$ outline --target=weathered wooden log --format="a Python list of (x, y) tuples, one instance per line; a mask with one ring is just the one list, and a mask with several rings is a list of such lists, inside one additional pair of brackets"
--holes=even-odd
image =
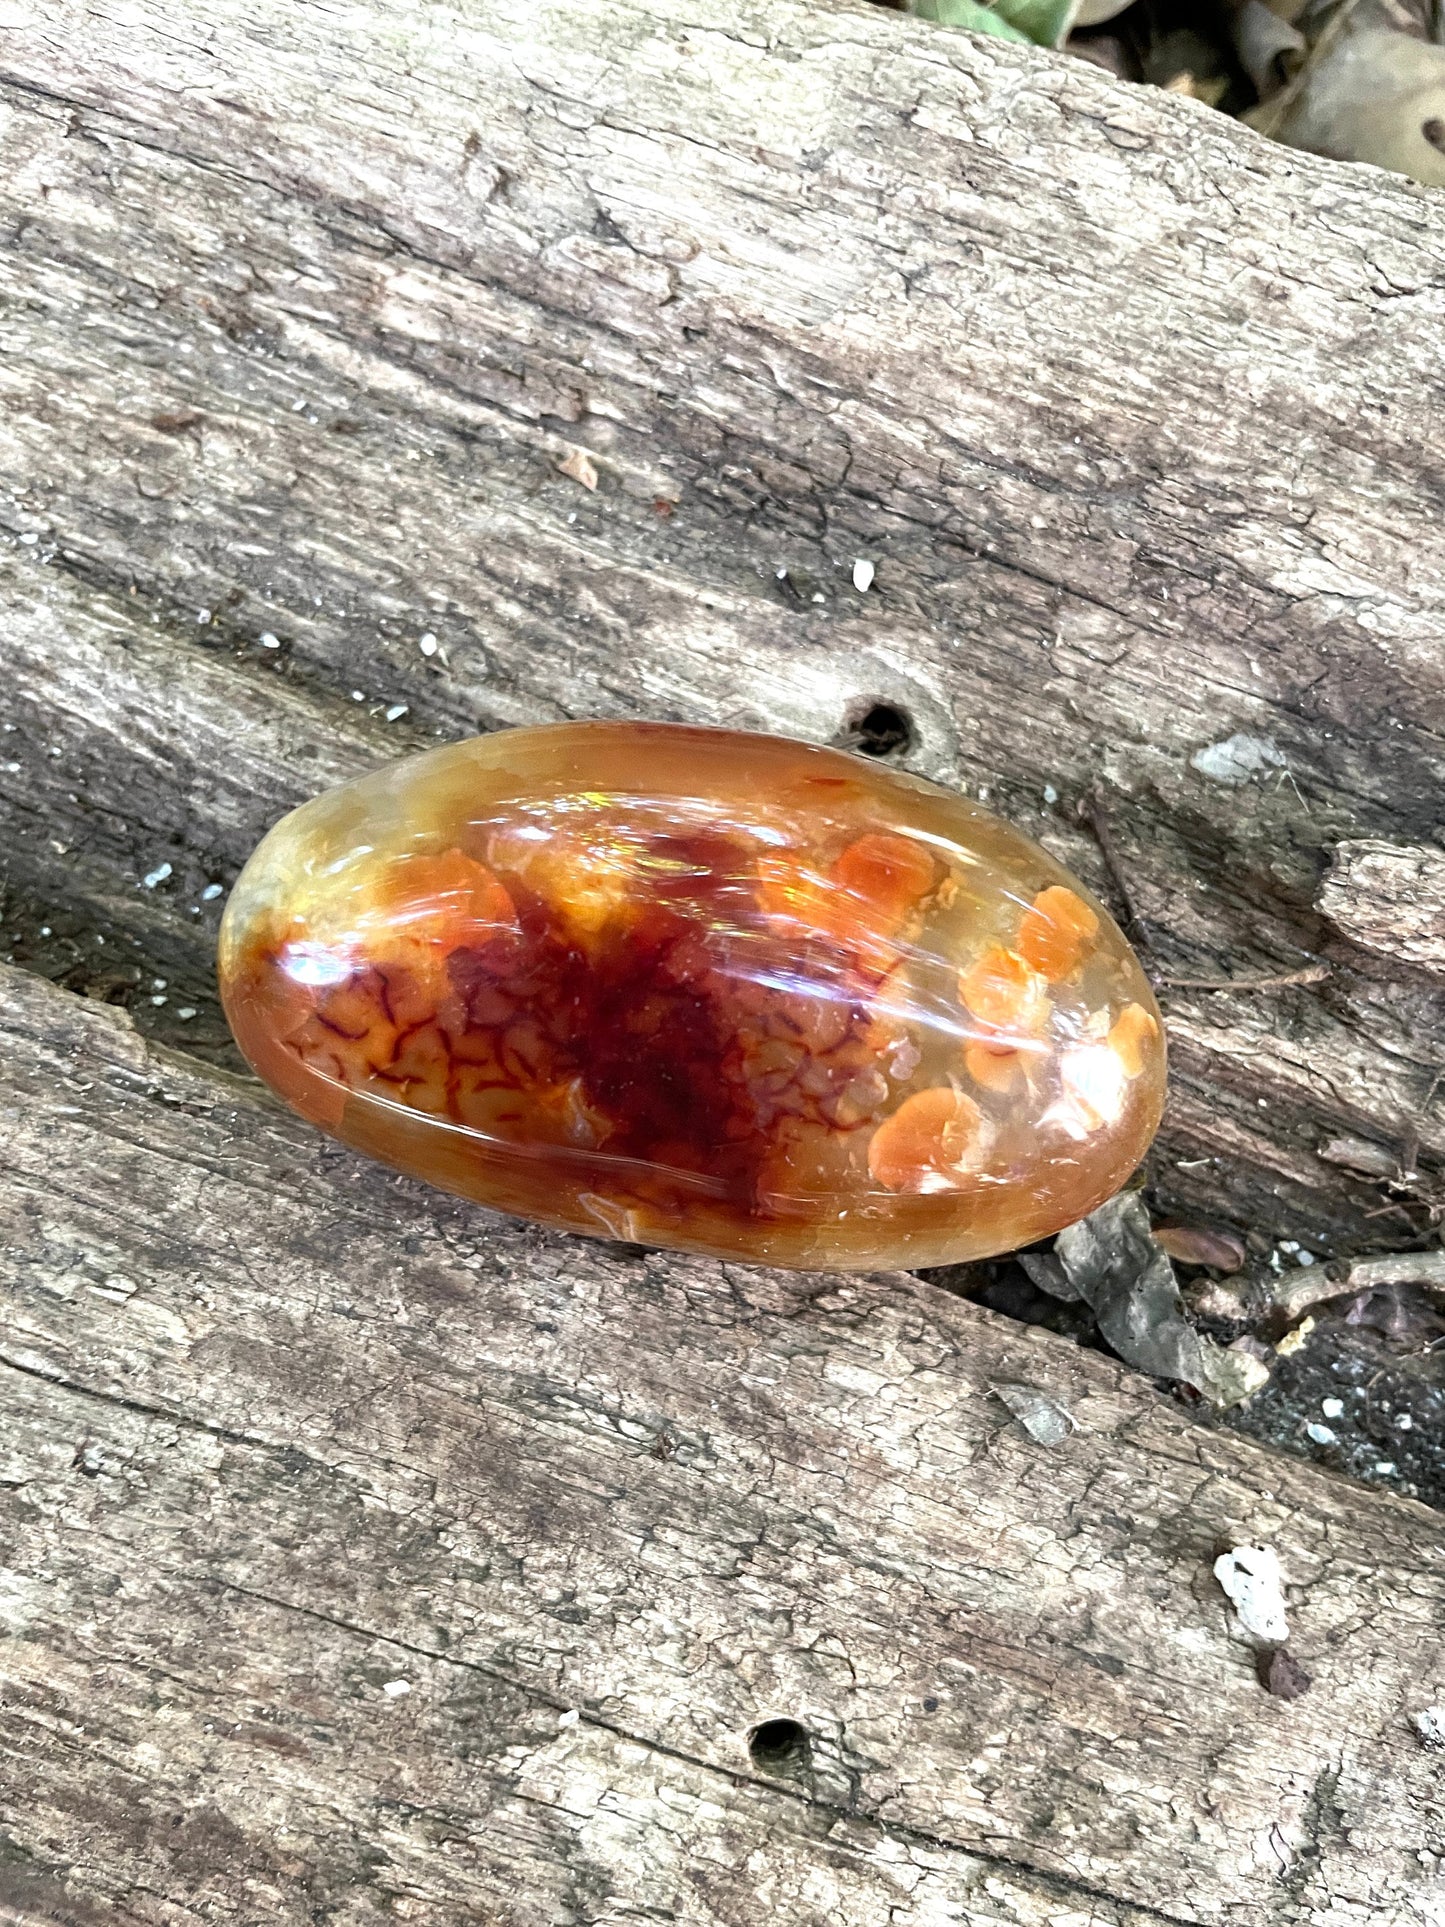
[[(11, 0), (0, 57), (6, 94), (3, 520), (15, 543), (5, 625), (13, 730), (4, 781), (23, 954), (83, 987), (96, 979), (94, 947), (181, 984), (205, 1047), (219, 1043), (200, 887), (229, 877), (264, 824), (323, 781), (408, 745), (479, 725), (586, 713), (679, 715), (837, 738), (879, 702), (905, 716), (915, 765), (1001, 805), (1107, 887), (1101, 837), (1160, 977), (1272, 976), (1327, 961), (1327, 982), (1268, 991), (1171, 991), (1177, 1101), (1156, 1174), (1172, 1201), (1275, 1227), (1359, 1234), (1379, 1195), (1315, 1158), (1321, 1135), (1419, 1136), (1427, 1167), (1442, 1148), (1440, 986), (1341, 934), (1314, 907), (1331, 848), (1345, 837), (1416, 843), (1438, 824), (1442, 543), (1435, 455), (1419, 427), (1445, 307), (1445, 221), (1426, 190), (1277, 150), (1204, 109), (1117, 85), (1093, 69), (859, 9), (799, 4), (414, 8), (404, 26), (279, 8), (97, 11)], [(590, 451), (595, 492), (558, 470), (572, 448)], [(851, 587), (855, 557), (877, 564), (866, 595)]]
[[(363, 1166), (244, 1084), (139, 1040), (123, 1016), (5, 972), (0, 1172), (5, 1249), (3, 1523), (0, 1903), (29, 1920), (370, 1919), (563, 1921), (1044, 1922), (1429, 1922), (1441, 1849), (1438, 1768), (1410, 1721), (1445, 1699), (1445, 1529), (1438, 1514), (1194, 1426), (1118, 1365), (988, 1314), (907, 1274), (825, 1280), (593, 1245), (505, 1223)], [(1267, 1697), (1210, 1569), (1221, 1544), (1265, 1540), (1284, 1564), (1295, 1653), (1315, 1685), (1290, 1705)], [(993, 1387), (1037, 1386), (1077, 1427), (1054, 1451), (1034, 1443)], [(748, 1734), (779, 1719), (809, 1735), (807, 1758), (750, 1758)]]
[[(281, 810), (375, 761), (473, 728), (583, 714), (678, 716), (863, 744), (986, 799), (1045, 840), (1126, 914), (1169, 1007), (1175, 1098), (1150, 1178), (1166, 1206), (1347, 1253), (1382, 1243), (1377, 1182), (1316, 1152), (1347, 1139), (1432, 1183), (1444, 1146), (1439, 975), (1363, 939), (1320, 888), (1341, 843), (1429, 850), (1440, 826), (1440, 464), (1423, 429), (1445, 307), (1445, 216), (1428, 191), (1278, 150), (1192, 103), (1117, 86), (1094, 69), (855, 6), (723, 0), (383, 8), (0, 0), (0, 770), (7, 977), (0, 1475), (0, 1911), (20, 1920), (726, 1921), (1420, 1923), (1438, 1917), (1438, 1769), (1415, 1721), (1441, 1702), (1439, 1521), (1186, 1423), (1129, 1376), (903, 1276), (825, 1285), (549, 1239), (392, 1182), (278, 1114), (236, 1071), (211, 976), (218, 894)], [(1310, 1694), (1286, 1705), (1263, 1693), (1209, 1573), (1218, 1534), (1268, 1539), (1283, 1557)], [(990, 1396), (994, 1381), (1039, 1385), (1080, 1427), (1048, 1453)], [(749, 1755), (747, 1733), (770, 1717), (800, 1722), (811, 1752)]]

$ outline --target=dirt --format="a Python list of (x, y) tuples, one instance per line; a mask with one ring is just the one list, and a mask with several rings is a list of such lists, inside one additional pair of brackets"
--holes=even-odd
[[(1269, 1383), (1244, 1404), (1218, 1412), (1188, 1386), (1157, 1379), (1161, 1393), (1190, 1411), (1202, 1425), (1232, 1429), (1276, 1448), (1445, 1510), (1445, 1311), (1423, 1292), (1401, 1288), (1389, 1295), (1379, 1292), (1318, 1306), (1298, 1348), (1281, 1352), (1262, 1335), (1270, 1320), (1198, 1318), (1198, 1328), (1225, 1344), (1249, 1338), (1271, 1370)], [(1092, 1314), (1083, 1303), (1062, 1303), (1035, 1287), (1015, 1258), (927, 1273), (931, 1280), (1025, 1323), (1040, 1325), (1091, 1349), (1108, 1352)], [(1181, 1267), (1187, 1295), (1203, 1273)], [(1253, 1282), (1256, 1296), (1266, 1296), (1264, 1276)], [(1249, 1297), (1251, 1281), (1246, 1278), (1240, 1296)]]

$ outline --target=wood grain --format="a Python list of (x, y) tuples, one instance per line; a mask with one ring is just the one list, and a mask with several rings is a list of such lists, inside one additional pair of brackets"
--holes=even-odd
[[(1172, 1203), (1358, 1240), (1379, 1195), (1320, 1164), (1314, 1147), (1343, 1128), (1441, 1153), (1440, 989), (1342, 936), (1313, 907), (1331, 848), (1345, 836), (1412, 844), (1435, 828), (1440, 778), (1441, 471), (1420, 412), (1437, 389), (1445, 230), (1436, 198), (1406, 183), (1289, 154), (1192, 105), (1116, 85), (1096, 70), (853, 7), (777, 4), (412, 7), (404, 23), (272, 4), (246, 10), (10, 0), (0, 54), (4, 118), (1, 523), (15, 546), (7, 651), (17, 670), (4, 805), (20, 833), (10, 878), (29, 960), (58, 977), (94, 932), (200, 999), (208, 964), (188, 914), (199, 881), (230, 876), (257, 827), (337, 769), (473, 727), (564, 715), (650, 713), (834, 738), (875, 698), (912, 717), (915, 766), (995, 801), (1117, 896), (1077, 807), (1094, 810), (1160, 976), (1281, 975), (1326, 959), (1328, 983), (1261, 994), (1171, 991), (1177, 1099), (1156, 1175)], [(1267, 746), (1253, 776), (1221, 782), (1191, 760), (1238, 735)], [(593, 493), (558, 470), (585, 449), (602, 479)], [(166, 859), (174, 880), (147, 898), (136, 885)], [(878, 567), (866, 596), (850, 586), (857, 556)], [(231, 708), (230, 754), (209, 746)]]
[[(510, 1224), (364, 1166), (247, 1087), (139, 1040), (124, 1018), (7, 971), (0, 1186), (7, 1242), (0, 1368), (6, 1395), (3, 1824), (17, 1872), (144, 1922), (204, 1919), (206, 1880), (271, 1892), (269, 1919), (301, 1919), (313, 1883), (337, 1919), (361, 1920), (397, 1895), (429, 1919), (627, 1918), (832, 1920), (1427, 1922), (1441, 1854), (1438, 1771), (1408, 1721), (1445, 1694), (1445, 1530), (1439, 1516), (1194, 1426), (1119, 1366), (989, 1315), (906, 1274), (824, 1280), (590, 1245)], [(1316, 1685), (1290, 1705), (1265, 1695), (1209, 1571), (1218, 1543), (1273, 1543), (1290, 1582), (1295, 1651)], [(1035, 1384), (1070, 1411), (1079, 1430), (1056, 1452), (1035, 1445), (990, 1389), (995, 1382)], [(812, 1765), (771, 1788), (746, 1749), (753, 1725), (794, 1718), (812, 1735)], [(593, 1912), (567, 1885), (593, 1880)]]
[[(475, 729), (573, 715), (659, 715), (843, 741), (880, 701), (908, 718), (910, 766), (992, 802), (1112, 896), (1158, 978), (1296, 977), (1275, 990), (1167, 989), (1176, 1089), (1151, 1178), (1166, 1207), (1348, 1253), (1381, 1245), (1380, 1188), (1315, 1155), (1328, 1139), (1368, 1139), (1437, 1183), (1445, 1142), (1440, 978), (1358, 940), (1316, 908), (1341, 843), (1429, 849), (1439, 833), (1445, 562), (1437, 436), (1445, 217), (1428, 191), (1273, 148), (1191, 102), (1117, 86), (1095, 69), (855, 6), (784, 0), (547, 0), (325, 9), (308, 0), (0, 0), (0, 876), (9, 953), (3, 1042), (0, 1920), (500, 1922), (1233, 1923), (1440, 1923), (1439, 1770), (1409, 1720), (1441, 1696), (1439, 1519), (1189, 1424), (1128, 1375), (905, 1276), (817, 1282), (596, 1248), (507, 1225), (368, 1170), (280, 1114), (237, 1071), (213, 993), (215, 898), (278, 813), (382, 758)], [(1263, 1694), (1208, 1572), (1220, 1533), (1279, 1547), (1312, 1692), (1289, 1705)], [(1081, 1429), (1046, 1456), (989, 1393), (995, 1379), (1042, 1385)], [(748, 1755), (749, 1728), (775, 1714), (807, 1726), (811, 1764), (772, 1779)]]
[(1435, 845), (1400, 848), (1382, 841), (1345, 841), (1335, 850), (1333, 867), (1321, 886), (1320, 909), (1354, 941), (1409, 967), (1439, 972), (1445, 968), (1445, 852)]

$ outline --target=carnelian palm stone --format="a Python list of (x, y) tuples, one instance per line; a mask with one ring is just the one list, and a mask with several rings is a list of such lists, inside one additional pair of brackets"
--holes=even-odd
[(1165, 1056), (1158, 1010), (1135, 957), (1102, 907), (1039, 847), (993, 816), (925, 781), (787, 739), (666, 725), (584, 723), (507, 731), (404, 760), (317, 798), (276, 825), (249, 861), (227, 907), (221, 938), (222, 995), (236, 1037), (253, 1066), (303, 1116), (386, 1164), (505, 1211), (578, 1232), (793, 1267), (840, 1269), (938, 1265), (1013, 1249), (1070, 1223), (1113, 1194), (1142, 1156), (1161, 1115)]

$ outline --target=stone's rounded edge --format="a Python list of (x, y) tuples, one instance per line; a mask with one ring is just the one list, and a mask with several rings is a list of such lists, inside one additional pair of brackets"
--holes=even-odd
[[(828, 746), (689, 724), (604, 722), (546, 724), (462, 740), (374, 770), (291, 811), (258, 845), (227, 905), (219, 940), (223, 1003), (240, 1047), (258, 1073), (302, 1115), (369, 1156), (476, 1202), (590, 1237), (619, 1239), (734, 1261), (820, 1272), (926, 1268), (994, 1255), (1052, 1234), (1116, 1192), (1142, 1160), (1162, 1115), (1167, 1067), (1162, 1016), (1144, 975), (1107, 908), (1020, 830), (926, 778), (869, 763)], [(1062, 1058), (1067, 1074), (1054, 1108), (1074, 1140), (1051, 1160), (1041, 1149), (1031, 1173), (1013, 1157), (1009, 1210), (985, 1188), (969, 1192), (978, 1159), (968, 1145), (925, 1146), (916, 1170), (849, 1194), (828, 1191), (822, 1166), (777, 1216), (761, 1212), (755, 1187), (723, 1208), (656, 1205), (658, 1187), (707, 1183), (662, 1163), (640, 1182), (642, 1160), (610, 1157), (595, 1135), (584, 1153), (562, 1141), (549, 1113), (546, 1140), (528, 1146), (411, 1105), (426, 1080), (396, 1055), (357, 1074), (344, 1066), (359, 1021), (374, 1057), (376, 1018), (345, 1013), (329, 1075), (295, 1041), (316, 1018), (307, 992), (274, 967), (287, 917), (320, 902), (357, 853), (371, 858), (390, 835), (414, 861), (418, 839), (433, 850), (456, 844), (477, 822), (567, 799), (569, 835), (580, 811), (617, 812), (640, 801), (679, 806), (682, 828), (698, 828), (709, 779), (730, 807), (765, 813), (770, 794), (782, 800), (767, 833), (791, 823), (785, 859), (808, 854), (807, 804), (835, 840), (851, 822), (857, 848), (901, 833), (934, 855), (928, 915), (949, 888), (966, 893), (984, 875), (1017, 878), (988, 899), (1024, 928), (1054, 896), (1073, 906), (1064, 939), (1035, 944), (1022, 974), (1045, 981), (1057, 1004), (1106, 956), (1114, 989), (1104, 1008), (1082, 1010), (1094, 1029), (1061, 1054), (1055, 1038), (1021, 1039), (1028, 1091), (1045, 1049)], [(545, 1095), (578, 1113), (568, 1128), (612, 1130), (579, 1057), (570, 1096)], [(430, 987), (412, 1015), (424, 1030), (452, 993), (433, 959), (420, 973)], [(990, 1143), (1009, 1130), (1008, 1102), (984, 1085), (981, 1136)], [(921, 944), (907, 954), (908, 969), (948, 974), (962, 957)], [(825, 877), (807, 910), (828, 929), (841, 889)], [(1110, 1058), (1112, 1034), (1099, 1029), (1122, 996), (1132, 1029)], [(898, 871), (872, 861), (852, 869), (873, 878)], [(399, 1037), (407, 1013), (388, 1008), (388, 1021)], [(817, 930), (801, 929), (799, 955), (807, 955)], [(968, 1083), (964, 1069), (944, 1066), (953, 1086)], [(418, 988), (400, 970), (402, 1004)], [(563, 888), (561, 915), (581, 915)], [(866, 1068), (866, 1055), (855, 1037), (854, 1070)], [(1118, 1054), (1139, 1062), (1124, 1078)], [(738, 1025), (768, 1024), (755, 1010)], [(600, 928), (613, 908), (603, 892)], [(596, 933), (583, 917), (583, 946)]]

